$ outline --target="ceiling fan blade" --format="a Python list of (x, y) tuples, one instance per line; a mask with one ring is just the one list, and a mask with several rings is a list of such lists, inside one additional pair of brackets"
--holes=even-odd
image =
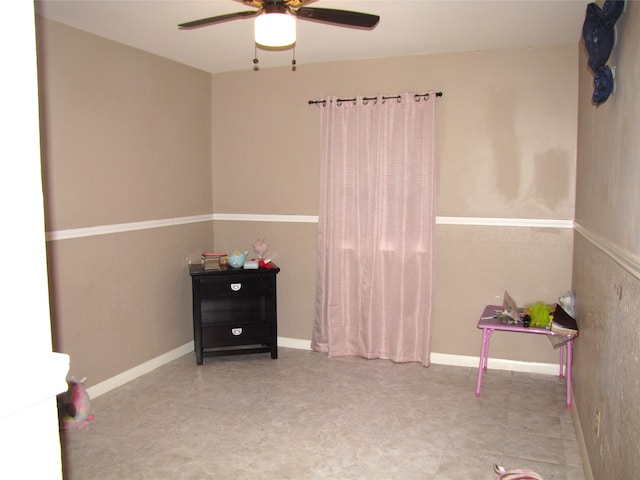
[(302, 7), (296, 10), (296, 16), (302, 19), (312, 20), (329, 23), (366, 28), (373, 28), (381, 18), (377, 15), (351, 11), (325, 8)]
[(250, 11), (244, 11), (227, 14), (206, 18), (201, 19), (180, 24), (177, 26), (181, 29), (191, 29), (223, 22), (236, 19), (254, 16), (262, 12), (260, 10), (254, 10)]

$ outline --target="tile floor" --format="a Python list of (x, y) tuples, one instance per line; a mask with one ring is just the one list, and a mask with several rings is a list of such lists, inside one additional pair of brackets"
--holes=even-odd
[(570, 411), (565, 408), (565, 382), (553, 376), (491, 370), (484, 376), (482, 397), (474, 398), (477, 369), (436, 365), (430, 367), (348, 357), (330, 359), (316, 352), (279, 348), (279, 359), (271, 360), (268, 354), (207, 358), (199, 368), (192, 353), (91, 401), (95, 419), (86, 428), (62, 432), (63, 460), (66, 480), (295, 479), (355, 479), (494, 480), (492, 466), (495, 462), (509, 468), (531, 468), (548, 480), (584, 480), (583, 468)]

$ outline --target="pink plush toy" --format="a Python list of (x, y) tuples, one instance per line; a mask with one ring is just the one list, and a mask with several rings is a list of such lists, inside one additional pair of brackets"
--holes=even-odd
[(67, 392), (59, 395), (58, 398), (60, 421), (60, 425), (61, 429), (81, 428), (87, 425), (90, 421), (94, 419), (94, 415), (90, 414), (90, 398), (84, 386), (85, 378), (78, 382), (73, 376), (68, 383), (69, 385)]
[(253, 248), (254, 252), (258, 254), (259, 258), (259, 259), (263, 259), (266, 252), (269, 248), (269, 244), (266, 241), (266, 239), (257, 239), (253, 244)]

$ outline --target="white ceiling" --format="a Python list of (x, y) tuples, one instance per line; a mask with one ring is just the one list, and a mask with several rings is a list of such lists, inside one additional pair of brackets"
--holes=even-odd
[[(349, 0), (345, 1), (317, 0), (310, 6), (360, 11), (380, 15), (380, 23), (371, 31), (361, 30), (301, 20), (297, 24), (298, 33), (295, 53), (298, 66), (320, 62), (460, 51), (466, 51), (575, 43), (579, 42), (587, 0)], [(216, 15), (253, 9), (238, 0), (36, 0), (35, 5), (38, 14), (85, 31), (213, 73), (250, 69), (255, 55), (252, 19), (239, 19), (193, 30), (178, 30), (178, 23)], [(261, 68), (291, 65), (292, 51), (257, 51)]]

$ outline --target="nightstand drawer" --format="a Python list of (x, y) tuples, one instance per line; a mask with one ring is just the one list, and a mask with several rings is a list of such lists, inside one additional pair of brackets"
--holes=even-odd
[(272, 289), (272, 282), (270, 278), (260, 277), (236, 276), (238, 277), (213, 279), (206, 278), (201, 280), (200, 285), (200, 294), (202, 298), (218, 296), (230, 296), (259, 295), (269, 293)]
[(272, 323), (261, 322), (263, 323), (229, 325), (202, 326), (202, 340), (205, 348), (209, 348), (233, 345), (240, 345), (270, 343), (272, 332)]

